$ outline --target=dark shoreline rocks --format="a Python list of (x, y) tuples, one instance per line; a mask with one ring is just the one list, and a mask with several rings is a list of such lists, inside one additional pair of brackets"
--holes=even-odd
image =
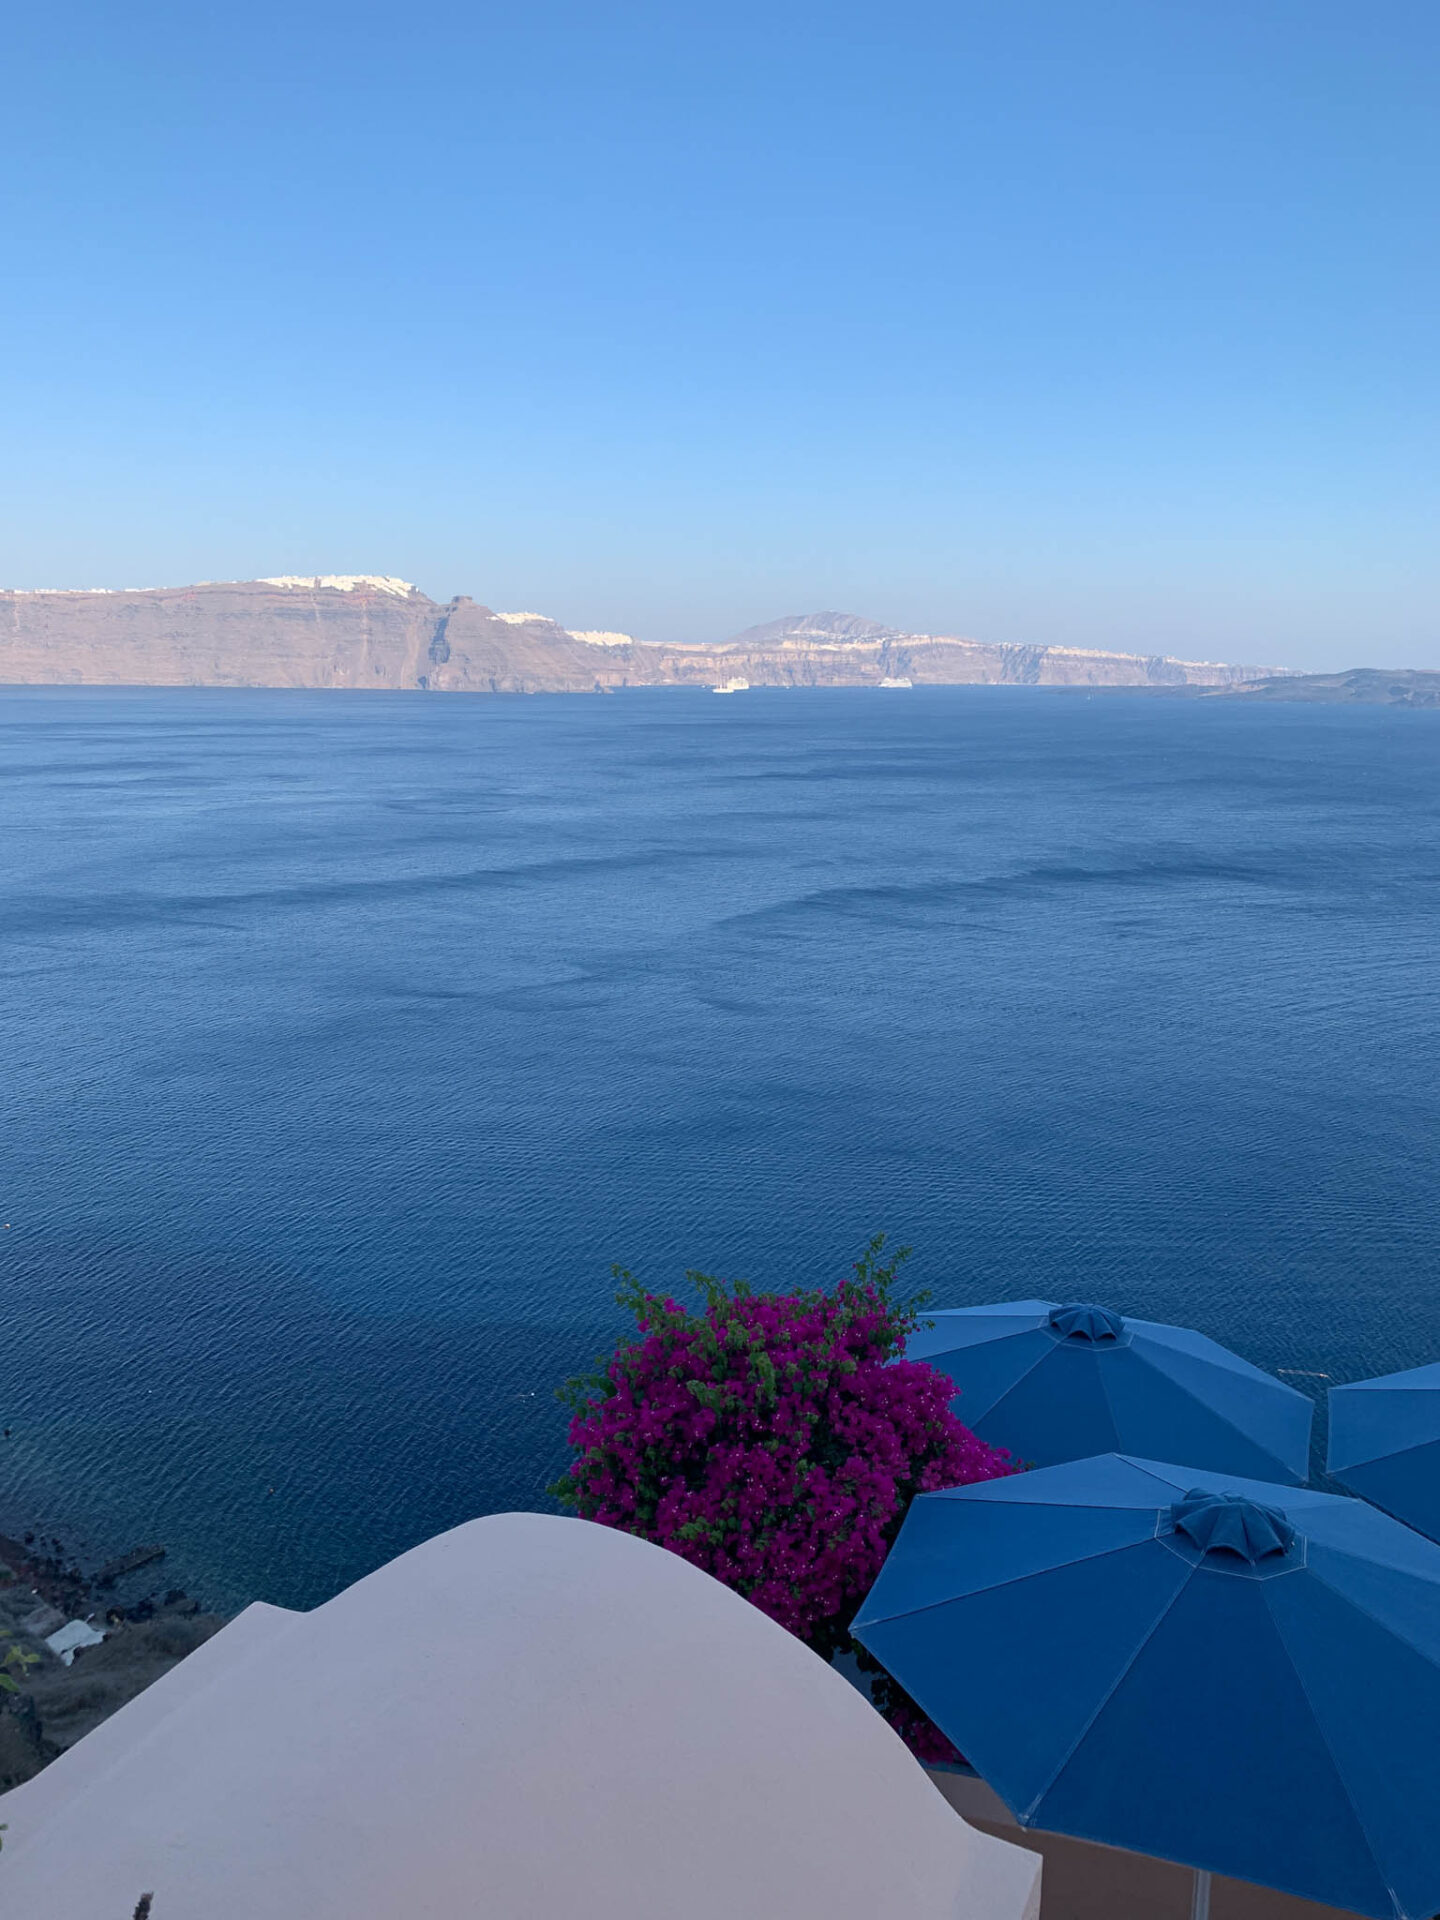
[[(178, 1588), (158, 1589), (125, 1601), (112, 1596), (113, 1583), (163, 1559), (162, 1547), (136, 1548), (87, 1577), (57, 1538), (28, 1533), (19, 1538), (0, 1534), (0, 1670), (10, 1685), (0, 1691), (0, 1793), (25, 1781), (179, 1662), (225, 1624), (225, 1616), (208, 1611)], [(104, 1635), (100, 1643), (75, 1647), (67, 1661), (46, 1643), (63, 1626), (78, 1619)]]

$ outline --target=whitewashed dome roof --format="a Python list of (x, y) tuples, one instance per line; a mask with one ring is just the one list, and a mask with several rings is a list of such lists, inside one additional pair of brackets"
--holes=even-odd
[(630, 1536), (577, 1520), (516, 1513), (472, 1521), (401, 1556), (307, 1615), (256, 1605), (32, 1781), (1, 1797), (0, 1912), (54, 1920), (117, 1920), (153, 1891), (152, 1920), (613, 1920), (1034, 1920), (1039, 1859), (965, 1825), (895, 1735), (845, 1680), (749, 1604), (673, 1555)]

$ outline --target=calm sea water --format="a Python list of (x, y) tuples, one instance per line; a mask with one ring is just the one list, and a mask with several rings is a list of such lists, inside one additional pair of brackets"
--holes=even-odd
[(171, 1547), (166, 1575), (214, 1599), (311, 1604), (423, 1536), (487, 1509), (538, 1505), (564, 1454), (554, 1385), (613, 1338), (612, 1260), (670, 1287), (692, 1266), (779, 1285), (833, 1278), (878, 1229), (914, 1246), (913, 1276), (949, 1305), (1038, 1293), (1086, 1296), (1203, 1328), (1261, 1363), (1350, 1379), (1440, 1356), (1437, 975), (1440, 946), (1440, 715), (988, 690), (523, 698), (198, 691), (0, 691), (0, 1425), (0, 1522), (42, 1519), (95, 1556), (153, 1537)]

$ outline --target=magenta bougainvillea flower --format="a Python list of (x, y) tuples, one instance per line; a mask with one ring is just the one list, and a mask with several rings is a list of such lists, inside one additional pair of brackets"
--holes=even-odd
[[(901, 1304), (893, 1294), (898, 1258), (882, 1265), (880, 1239), (836, 1288), (773, 1295), (691, 1273), (702, 1303), (697, 1311), (650, 1292), (619, 1268), (620, 1302), (635, 1313), (638, 1337), (622, 1340), (608, 1365), (562, 1390), (572, 1412), (569, 1436), (576, 1458), (554, 1491), (584, 1517), (640, 1535), (677, 1553), (736, 1590), (826, 1658), (857, 1650), (847, 1631), (917, 1493), (1010, 1474), (1019, 1464), (976, 1438), (949, 1410), (954, 1387), (938, 1369), (902, 1358), (906, 1337), (918, 1323), (924, 1299)], [(923, 1758), (950, 1758), (954, 1751), (892, 1684), (882, 1680), (876, 1698)]]

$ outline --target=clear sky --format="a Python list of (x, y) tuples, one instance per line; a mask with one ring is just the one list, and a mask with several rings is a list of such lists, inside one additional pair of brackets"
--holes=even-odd
[(0, 584), (145, 585), (309, 571), (399, 573), (427, 589), (658, 639), (711, 639), (777, 614), (830, 606), (929, 631), (1310, 665), (1440, 663), (1440, 302), (1440, 9), (1435, 0), (667, 0), (156, 3), (12, 8), (6, 30), (0, 357)]

